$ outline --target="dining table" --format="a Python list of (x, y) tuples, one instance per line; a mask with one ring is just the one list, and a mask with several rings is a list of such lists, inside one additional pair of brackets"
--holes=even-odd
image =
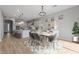
[(43, 35), (48, 36), (53, 35), (59, 32), (57, 31), (59, 30), (54, 30), (52, 31), (31, 31), (31, 33), (36, 33), (40, 35)]
[(31, 31), (31, 33), (35, 33), (39, 35), (40, 36), (47, 37), (52, 36), (56, 34), (57, 34), (58, 37), (59, 35), (59, 34), (58, 30), (55, 30), (51, 31)]

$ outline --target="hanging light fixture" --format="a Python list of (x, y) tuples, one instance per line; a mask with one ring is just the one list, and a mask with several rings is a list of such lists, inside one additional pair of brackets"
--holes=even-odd
[(22, 10), (21, 9), (17, 9), (17, 16), (19, 17), (23, 16)]
[(47, 13), (43, 10), (44, 8), (44, 6), (41, 6), (41, 8), (42, 8), (40, 13), (38, 14), (41, 16), (45, 16), (46, 14)]
[(23, 18), (23, 13), (21, 9), (16, 9), (16, 14), (14, 16), (15, 19), (21, 19), (22, 16)]

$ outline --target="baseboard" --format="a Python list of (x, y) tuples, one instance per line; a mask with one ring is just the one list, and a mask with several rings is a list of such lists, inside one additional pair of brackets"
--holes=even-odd
[(69, 42), (72, 42), (72, 38), (71, 40), (69, 39), (67, 39), (63, 37), (62, 37), (58, 39), (61, 40)]

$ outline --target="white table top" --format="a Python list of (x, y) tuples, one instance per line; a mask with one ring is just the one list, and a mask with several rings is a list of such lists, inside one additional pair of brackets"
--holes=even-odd
[(44, 32), (40, 31), (30, 32), (32, 33), (36, 33), (40, 35), (49, 36), (53, 35), (57, 33), (58, 33), (57, 29), (56, 31), (50, 32)]

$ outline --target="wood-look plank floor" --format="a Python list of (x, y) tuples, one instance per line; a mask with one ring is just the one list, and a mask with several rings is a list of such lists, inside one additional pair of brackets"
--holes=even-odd
[(14, 37), (10, 34), (8, 33), (0, 43), (0, 53), (5, 54), (31, 54), (32, 52), (30, 48), (28, 48), (24, 45), (24, 41), (22, 39), (18, 39)]
[[(31, 49), (24, 45), (24, 39), (16, 38), (10, 34), (8, 33), (3, 39), (0, 43), (0, 54), (32, 54), (32, 53)], [(79, 44), (78, 44), (71, 42), (70, 42), (59, 40), (59, 44), (60, 43), (64, 46), (62, 48), (58, 49), (57, 50), (57, 54), (70, 54), (79, 53)], [(27, 38), (26, 37), (26, 39), (27, 39)]]
[(59, 43), (60, 43), (64, 46), (56, 51), (58, 52), (56, 53), (61, 54), (79, 54), (79, 43), (69, 42), (68, 41), (60, 40)]

